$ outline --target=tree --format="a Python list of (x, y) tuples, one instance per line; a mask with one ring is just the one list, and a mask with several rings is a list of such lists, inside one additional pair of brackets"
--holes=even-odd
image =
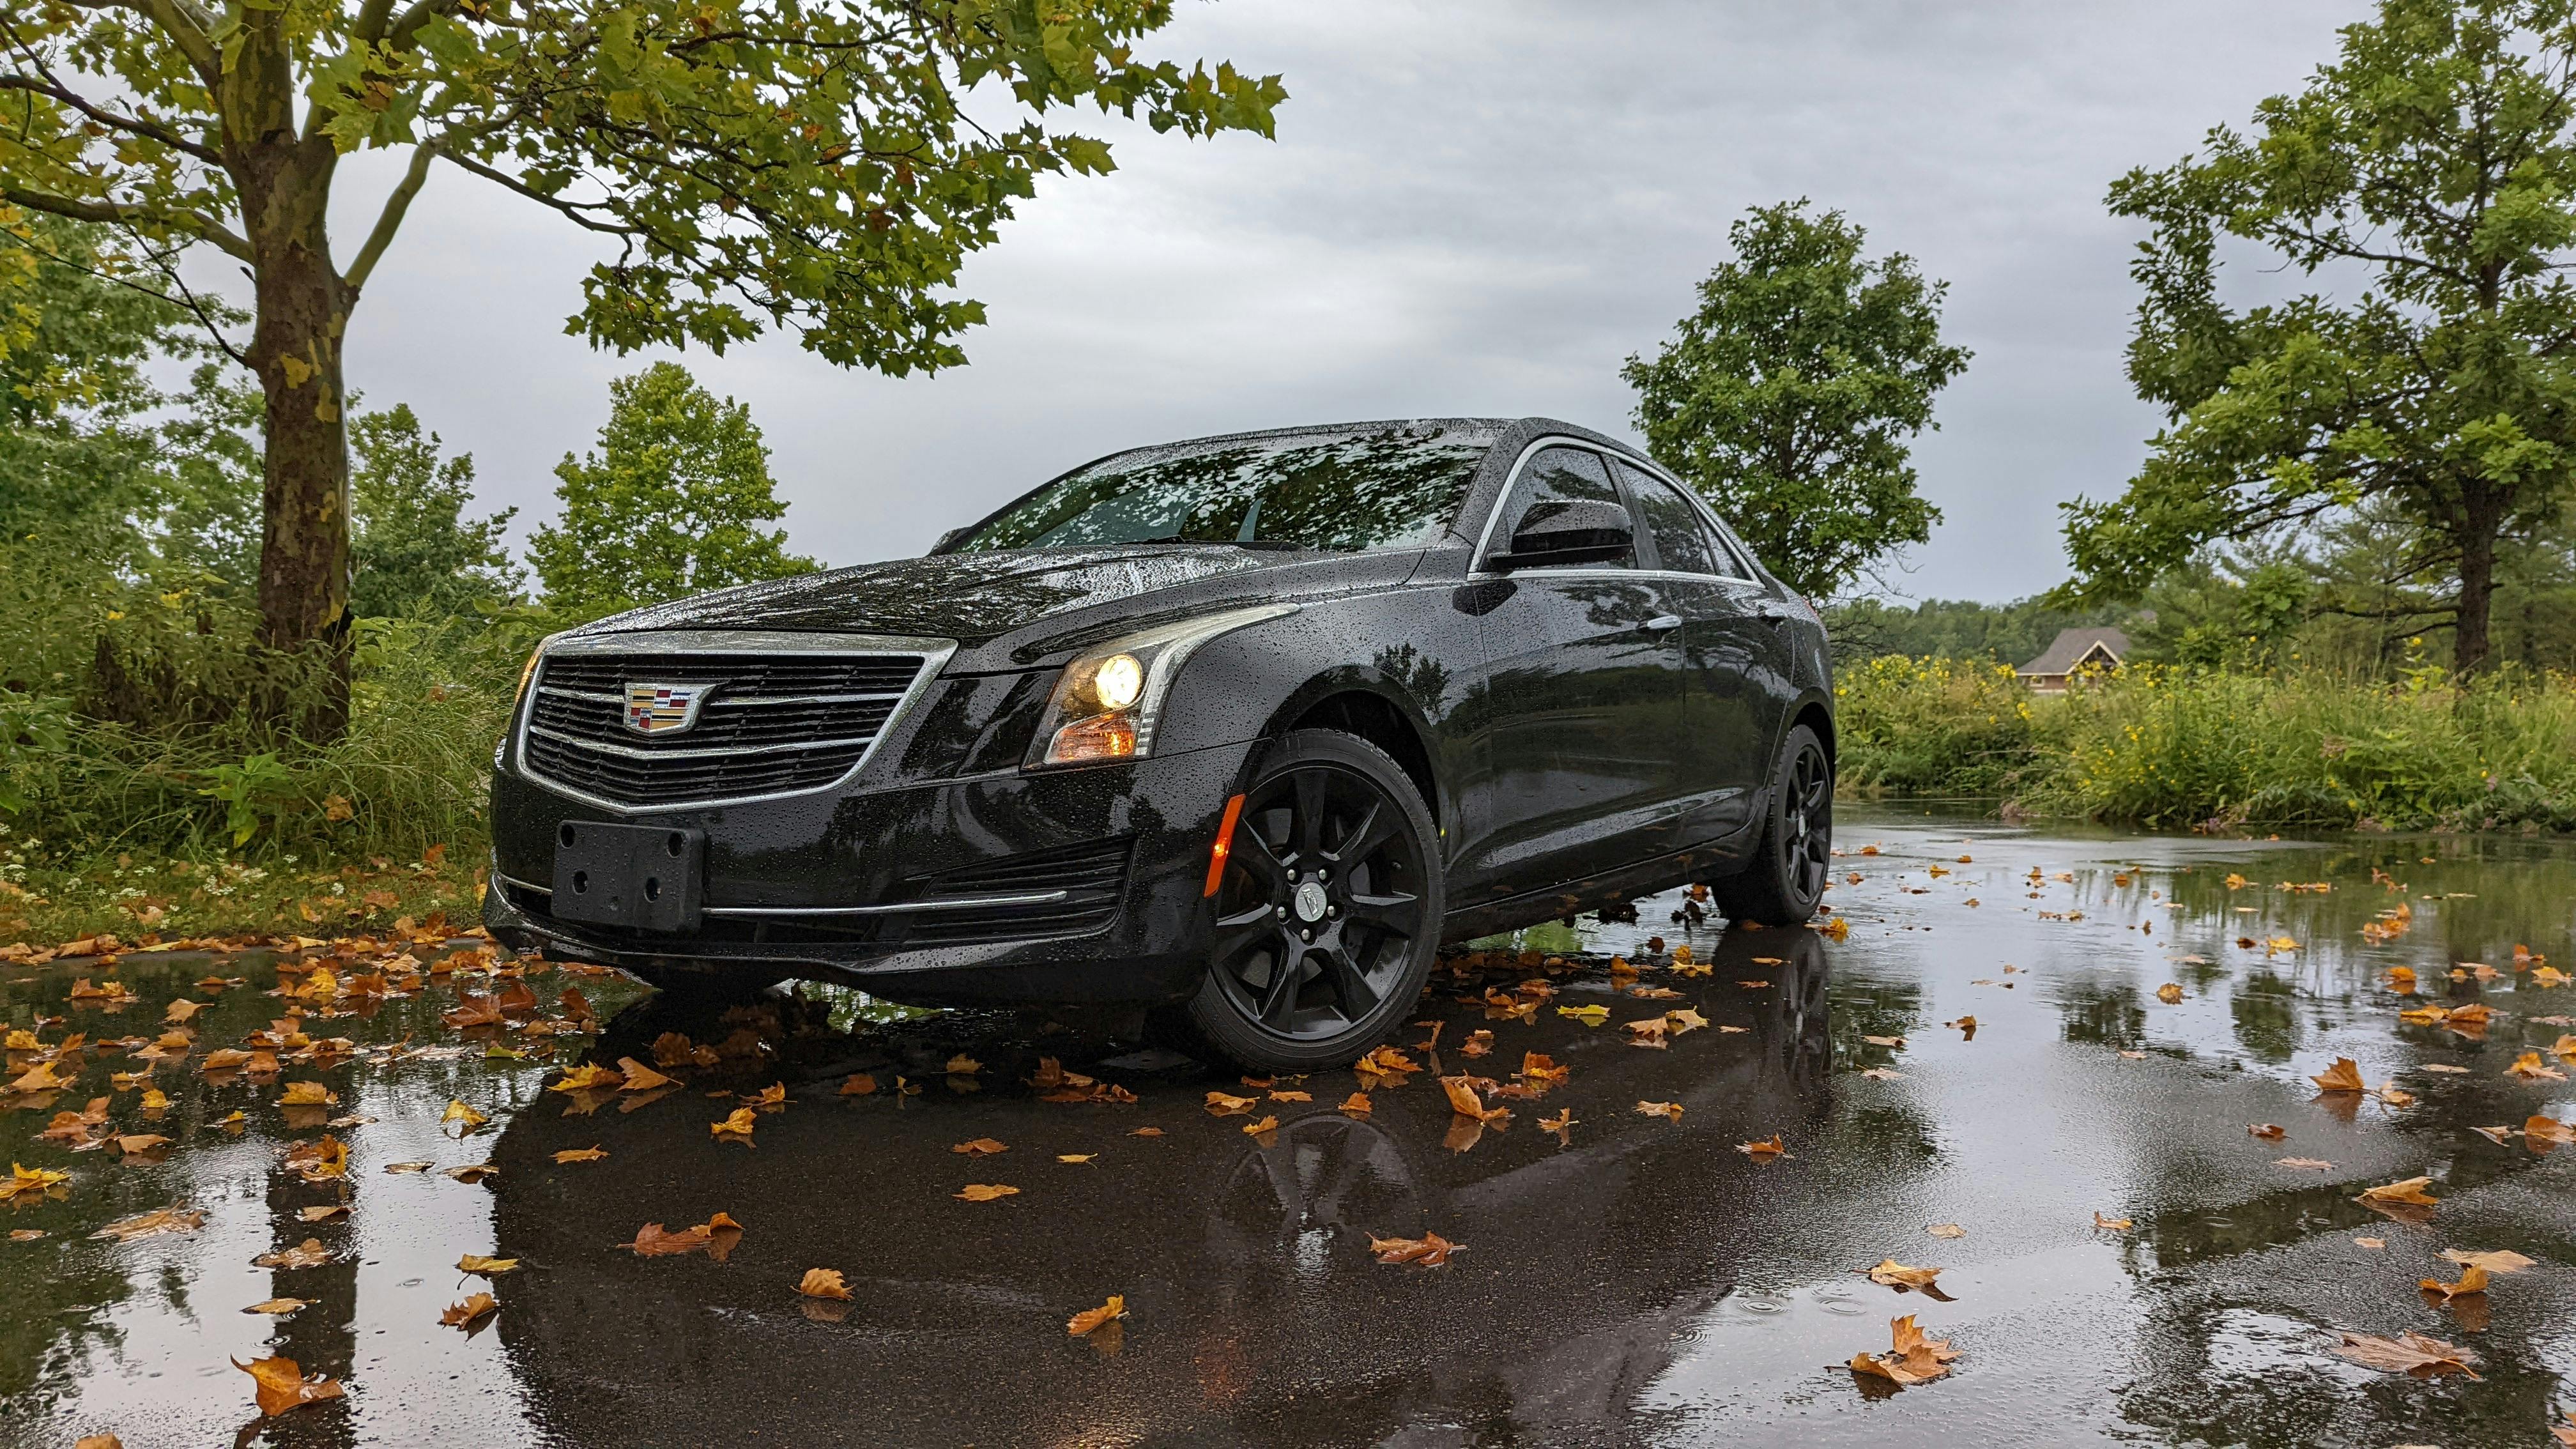
[[(2565, 275), (2576, 259), (2576, 6), (2569, 0), (2383, 0), (2374, 21), (2345, 28), (2338, 60), (2319, 69), (2303, 92), (2261, 102), (2251, 138), (2218, 127), (2198, 154), (2162, 171), (2134, 170), (2110, 189), (2112, 211), (2150, 224), (2132, 273), (2144, 288), (2128, 368), (2142, 395), (2165, 406), (2170, 422), (2120, 499), (2068, 504), (2064, 528), (2080, 594), (2132, 594), (2205, 543), (2314, 529), (2377, 499), (2394, 505), (2423, 532), (2414, 568), (2436, 567), (2449, 579), (2454, 668), (2471, 672), (2488, 661), (2499, 543), (2528, 537), (2564, 511), (2576, 441), (2576, 292)], [(2239, 311), (2220, 298), (2221, 251), (2249, 243), (2316, 289)]]
[(753, 526), (783, 517), (786, 505), (775, 498), (764, 444), (746, 405), (713, 397), (676, 363), (663, 362), (612, 383), (610, 419), (599, 433), (599, 450), (577, 461), (568, 453), (556, 469), (562, 519), (536, 530), (529, 547), (550, 604), (574, 613), (598, 614), (718, 588), (813, 571), (814, 561), (786, 553), (783, 532)]
[(477, 604), (505, 602), (516, 593), (522, 576), (503, 539), (516, 509), (470, 519), (463, 512), (472, 497), (474, 467), (470, 453), (442, 459), (440, 436), (424, 430), (407, 403), (386, 411), (359, 413), (352, 423), (354, 516), (352, 610), (361, 617), (469, 616)]
[[(1139, 59), (1132, 44), (1172, 19), (1164, 0), (620, 0), (21, 0), (0, 13), (0, 203), (124, 229), (132, 266), (181, 300), (178, 253), (202, 245), (226, 253), (250, 274), (256, 325), (237, 353), (264, 389), (263, 542), (257, 585), (265, 644), (346, 659), (350, 533), (341, 341), (353, 310), (438, 162), (525, 197), (613, 244), (614, 256), (592, 268), (569, 329), (622, 351), (652, 344), (726, 346), (780, 325), (825, 359), (899, 374), (960, 363), (957, 334), (982, 318), (978, 303), (948, 294), (966, 254), (988, 245), (1041, 173), (1108, 171), (1107, 145), (1051, 125), (1054, 112), (1086, 102), (1197, 137), (1232, 128), (1270, 134), (1279, 81)], [(410, 149), (407, 167), (345, 263), (328, 228), (339, 157), (367, 147)]]
[(1939, 340), (1939, 309), (1947, 283), (1927, 282), (1903, 253), (1872, 262), (1861, 256), (1866, 232), (1834, 210), (1811, 216), (1803, 200), (1753, 209), (1729, 229), (1735, 259), (1719, 265), (1698, 287), (1700, 305), (1649, 363), (1631, 355), (1622, 373), (1640, 397), (1634, 417), (1655, 458), (1704, 493), (1780, 578), (1810, 597), (1832, 597), (1896, 547), (1926, 541), (1940, 512), (1917, 495), (1909, 441), (1932, 423), (1933, 397), (1962, 371), (1972, 354)]

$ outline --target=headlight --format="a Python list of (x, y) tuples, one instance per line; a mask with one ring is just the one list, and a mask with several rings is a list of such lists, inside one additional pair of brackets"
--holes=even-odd
[(1296, 612), (1297, 605), (1279, 604), (1232, 610), (1112, 641), (1073, 660), (1059, 680), (1027, 763), (1032, 767), (1102, 763), (1145, 756), (1151, 752), (1154, 732), (1172, 683), (1188, 656), (1206, 641), (1237, 628)]

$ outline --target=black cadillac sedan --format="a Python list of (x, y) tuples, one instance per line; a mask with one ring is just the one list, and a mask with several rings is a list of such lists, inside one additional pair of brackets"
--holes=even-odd
[(1294, 1072), (1348, 1063), (1408, 1017), (1440, 944), (1620, 904), (1684, 882), (1706, 882), (1725, 915), (1783, 924), (1814, 911), (1828, 870), (1835, 730), (1824, 631), (1811, 607), (1773, 578), (1694, 494), (1620, 442), (1549, 419), (1430, 419), (1238, 434), (1123, 452), (1077, 468), (945, 539), (929, 556), (745, 587), (621, 615), (550, 639), (532, 659), (495, 772), (489, 927), (505, 944), (617, 966), (662, 986), (832, 979), (908, 1004), (1077, 1003), (1129, 1005), (1248, 1068)]

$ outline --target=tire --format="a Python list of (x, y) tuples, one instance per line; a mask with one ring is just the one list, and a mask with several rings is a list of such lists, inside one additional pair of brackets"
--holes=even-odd
[(1331, 730), (1300, 730), (1279, 740), (1248, 789), (1216, 900), (1209, 970), (1197, 993), (1175, 1015), (1185, 1038), (1248, 1070), (1301, 1074), (1350, 1064), (1375, 1046), (1414, 1009), (1436, 954), (1445, 902), (1435, 823), (1411, 780), (1390, 756), (1366, 740)]
[(1711, 895), (1729, 921), (1753, 921), (1772, 926), (1804, 924), (1820, 904), (1830, 867), (1833, 787), (1833, 766), (1813, 728), (1802, 724), (1790, 730), (1774, 768), (1767, 820), (1753, 858), (1739, 875), (1711, 883)]

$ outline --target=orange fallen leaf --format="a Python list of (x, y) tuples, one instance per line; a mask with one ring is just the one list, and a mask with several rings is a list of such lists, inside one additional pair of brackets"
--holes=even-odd
[(1767, 1161), (1788, 1156), (1781, 1135), (1775, 1133), (1771, 1138), (1739, 1143), (1736, 1149), (1757, 1161)]
[(262, 1301), (244, 1308), (242, 1312), (246, 1314), (274, 1316), (281, 1317), (290, 1315), (309, 1305), (307, 1300), (290, 1297), (280, 1297)]
[(234, 1360), (234, 1366), (254, 1377), (256, 1400), (262, 1415), (274, 1417), (307, 1403), (342, 1397), (344, 1392), (338, 1382), (318, 1375), (310, 1379), (305, 1377), (296, 1361), (281, 1357), (271, 1357), (244, 1364)]
[(851, 1296), (838, 1269), (812, 1268), (805, 1271), (796, 1288), (797, 1293), (810, 1298), (835, 1300), (849, 1300)]
[(1337, 1110), (1344, 1115), (1354, 1118), (1368, 1118), (1373, 1110), (1372, 1100), (1366, 1092), (1354, 1091), (1341, 1103)]
[(1886, 1355), (1856, 1354), (1846, 1365), (1854, 1372), (1890, 1380), (1901, 1388), (1937, 1379), (1951, 1371), (1949, 1365), (1960, 1356), (1945, 1340), (1927, 1339), (1916, 1326), (1914, 1314), (1891, 1320), (1893, 1347)]
[(2096, 1210), (2093, 1214), (2093, 1223), (2096, 1228), (2117, 1231), (2129, 1231), (2134, 1225), (2132, 1219), (2127, 1217), (2108, 1218)]
[(1684, 1109), (1681, 1103), (1673, 1102), (1641, 1101), (1635, 1104), (1635, 1110), (1638, 1114), (1662, 1116), (1676, 1123), (1681, 1119)]
[(2331, 1171), (2334, 1167), (2333, 1162), (2317, 1159), (2293, 1157), (2275, 1159), (2275, 1166), (2297, 1170)]
[(2285, 1129), (2277, 1124), (2250, 1124), (2247, 1129), (2250, 1135), (2263, 1140), (2281, 1140), (2285, 1135)]
[(603, 1149), (595, 1145), (585, 1149), (570, 1149), (558, 1151), (553, 1154), (553, 1161), (559, 1165), (604, 1160), (608, 1155)]
[(723, 1120), (710, 1124), (711, 1135), (716, 1140), (736, 1140), (751, 1147), (756, 1124), (756, 1115), (753, 1108), (736, 1108)]
[(2507, 1073), (2528, 1080), (2542, 1080), (2563, 1081), (2567, 1080), (2565, 1073), (2546, 1065), (2538, 1051), (2523, 1051), (2507, 1069)]
[(496, 1311), (499, 1305), (493, 1295), (487, 1292), (476, 1292), (461, 1302), (452, 1305), (442, 1312), (439, 1320), (443, 1326), (469, 1327), (478, 1320)]
[(2429, 1176), (2420, 1176), (2367, 1188), (2359, 1196), (2360, 1200), (2370, 1203), (2433, 1206), (2439, 1201), (2425, 1191), (2433, 1179)]
[(2178, 1004), (2184, 999), (2184, 990), (2179, 984), (2169, 982), (2159, 987), (2155, 993), (2159, 1001), (2169, 1005)]
[(2571, 1128), (2569, 1124), (2545, 1115), (2534, 1115), (2527, 1119), (2523, 1132), (2526, 1139), (2558, 1144), (2576, 1143), (2576, 1128)]
[(1956, 1239), (1966, 1237), (1966, 1230), (1958, 1224), (1936, 1224), (1926, 1228), (1929, 1235), (1941, 1239)]
[(514, 1271), (520, 1264), (516, 1258), (490, 1257), (468, 1253), (460, 1256), (457, 1266), (459, 1272), (490, 1277)]
[(2446, 1306), (2456, 1298), (2485, 1293), (2490, 1277), (2486, 1269), (2473, 1265), (2463, 1267), (2460, 1279), (2452, 1283), (2444, 1283), (2432, 1278), (2421, 1279), (2419, 1287), (2426, 1294), (2439, 1295), (2442, 1304)]
[(1552, 1117), (1543, 1117), (1537, 1122), (1540, 1129), (1557, 1135), (1561, 1146), (1570, 1146), (1570, 1128), (1577, 1123), (1569, 1106)]
[(2469, 1350), (2410, 1331), (2391, 1339), (2345, 1331), (2334, 1351), (2339, 1355), (2364, 1366), (2388, 1372), (2404, 1373), (2420, 1379), (2457, 1372), (2475, 1380), (2479, 1378), (2472, 1368), (2478, 1357)]
[(1067, 1320), (1068, 1335), (1078, 1337), (1087, 1336), (1105, 1324), (1125, 1318), (1124, 1295), (1110, 1295), (1101, 1307), (1080, 1311)]
[(2443, 1250), (2440, 1257), (2457, 1264), (2491, 1273), (2514, 1273), (2534, 1265), (2535, 1260), (2519, 1253), (2508, 1250), (2473, 1251), (2454, 1248)]
[(1256, 1103), (1256, 1098), (1235, 1096), (1219, 1090), (1211, 1090), (1206, 1094), (1205, 1108), (1212, 1116), (1246, 1115)]
[(961, 1191), (951, 1195), (966, 1202), (988, 1202), (1019, 1193), (1020, 1189), (1012, 1186), (991, 1184), (969, 1184)]
[(582, 1064), (571, 1069), (548, 1089), (566, 1093), (590, 1090), (610, 1090), (623, 1086), (624, 1078), (620, 1072), (594, 1064)]
[(1242, 1125), (1241, 1130), (1245, 1135), (1258, 1136), (1276, 1131), (1279, 1126), (1279, 1119), (1274, 1115), (1266, 1115), (1259, 1119)]
[(644, 1224), (632, 1242), (624, 1245), (639, 1256), (675, 1256), (700, 1251), (709, 1245), (713, 1233), (705, 1224), (674, 1232), (667, 1229), (659, 1222)]
[(872, 1074), (862, 1072), (853, 1074), (846, 1079), (839, 1090), (838, 1096), (859, 1096), (873, 1094), (878, 1090), (878, 1084)]
[(2340, 1056), (2326, 1071), (2312, 1076), (2311, 1080), (2324, 1092), (2363, 1092), (2366, 1088), (2356, 1060)]
[(622, 1057), (619, 1061), (620, 1090), (632, 1093), (642, 1093), (674, 1084), (675, 1080), (630, 1057)]
[(1370, 1234), (1369, 1249), (1381, 1264), (1418, 1263), (1427, 1267), (1445, 1266), (1451, 1254), (1463, 1250), (1460, 1245), (1451, 1242), (1432, 1232), (1426, 1232), (1420, 1239), (1382, 1238)]
[(1862, 1270), (1873, 1283), (1908, 1290), (1918, 1290), (1932, 1286), (1943, 1269), (1935, 1267), (1907, 1266), (1889, 1257), (1873, 1267)]
[(957, 1154), (975, 1156), (997, 1155), (1008, 1150), (1006, 1145), (994, 1139), (987, 1137), (974, 1139), (952, 1145), (951, 1151)]

